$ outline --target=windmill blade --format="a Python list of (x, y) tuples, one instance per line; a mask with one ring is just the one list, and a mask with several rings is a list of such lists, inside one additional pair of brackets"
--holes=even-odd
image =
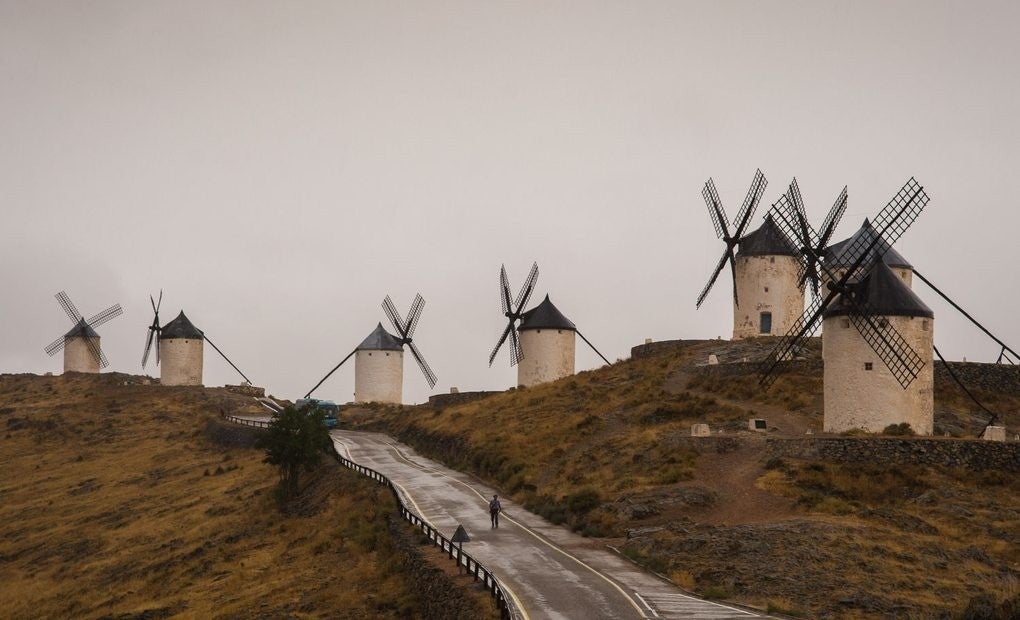
[(119, 304), (114, 305), (88, 319), (86, 322), (93, 329), (123, 314), (123, 310)]
[(929, 197), (912, 176), (873, 221), (872, 226), (877, 233), (869, 243), (865, 235), (858, 236), (853, 245), (841, 252), (838, 263), (850, 265), (842, 279), (843, 283), (857, 277), (860, 271), (871, 255), (882, 256), (902, 235), (916, 219), (929, 201)]
[(408, 342), (407, 345), (420, 368), (430, 388), (434, 388), (438, 379), (416, 346), (413, 342)]
[(331, 370), (312, 388), (307, 392), (304, 398), (310, 398), (312, 393), (319, 387), (347, 361), (358, 351), (355, 349), (344, 358)]
[(920, 356), (887, 320), (882, 326), (876, 322), (874, 313), (869, 306), (860, 302), (851, 295), (843, 295), (843, 301), (848, 302), (853, 310), (848, 317), (862, 337), (881, 360), (905, 390), (925, 365)]
[(72, 322), (72, 323), (76, 323), (84, 317), (77, 309), (67, 295), (65, 291), (61, 291), (55, 295), (56, 299)]
[(514, 303), (515, 313), (519, 316), (524, 307), (529, 300), (533, 292), (539, 273), (537, 262), (534, 262), (527, 278), (516, 298)]
[(403, 338), (404, 336), (404, 322), (392, 301), (389, 295), (387, 295), (384, 300), (382, 306), (395, 331)]
[(712, 275), (698, 297), (695, 306), (699, 308), (716, 281), (726, 262), (731, 256), (729, 247), (723, 254)]
[(732, 237), (739, 239), (747, 225), (750, 222), (767, 185), (767, 181), (759, 168), (755, 175), (743, 204), (734, 221), (735, 230)]
[(160, 354), (160, 343), (161, 339), (157, 335), (155, 340), (156, 354), (156, 365), (159, 366), (161, 357)]
[(249, 385), (253, 384), (244, 374), (207, 336), (203, 335), (204, 340), (210, 344), (230, 366), (234, 368)]
[(64, 347), (66, 340), (64, 336), (62, 336), (54, 341), (49, 345), (45, 348), (45, 352), (51, 357), (54, 355)]
[(511, 329), (511, 368), (524, 359), (524, 354), (520, 342), (518, 333), (516, 329)]
[(847, 208), (848, 194), (848, 187), (845, 185), (840, 194), (831, 208), (820, 230), (818, 242), (815, 247), (818, 252), (822, 252), (826, 247)]
[(712, 178), (709, 178), (704, 187), (702, 193), (704, 199), (717, 236), (720, 239), (729, 237), (726, 214), (718, 195)]
[(109, 362), (102, 350), (96, 338), (85, 338), (85, 341), (90, 351), (95, 358), (99, 362), (99, 366), (101, 369), (109, 366)]
[[(489, 358), (489, 366), (491, 366), (499, 350), (511, 332), (514, 332), (514, 323), (512, 319), (508, 324), (502, 335), (493, 349)], [(515, 364), (512, 360), (511, 365)], [(513, 359), (513, 352), (511, 356)]]
[(410, 340), (415, 329), (416, 329), (425, 301), (420, 294), (416, 294), (416, 296), (409, 311), (405, 327), (405, 337)]
[(145, 346), (141, 363), (142, 368), (144, 369), (146, 365), (154, 339), (155, 332), (150, 326), (148, 333)]
[(792, 358), (792, 354), (802, 339), (812, 336), (819, 326), (821, 317), (824, 310), (835, 296), (832, 292), (824, 301), (818, 298), (813, 298), (808, 307), (802, 315), (791, 327), (762, 363), (759, 383), (766, 389), (772, 385), (779, 376), (779, 363)]
[[(798, 272), (798, 285), (802, 287), (807, 279), (811, 279), (812, 287), (815, 299), (819, 297), (819, 267), (829, 273), (821, 259), (819, 247), (811, 242), (812, 239), (817, 239), (817, 235), (802, 212), (795, 207), (790, 196), (783, 195), (773, 206), (769, 213), (773, 220), (784, 234), (791, 238), (802, 242), (800, 249), (802, 256), (801, 265)], [(806, 238), (809, 243), (803, 243)]]
[(159, 297), (157, 302), (154, 302), (150, 294), (150, 302), (153, 302), (153, 310), (154, 310), (154, 314), (158, 317), (158, 312), (160, 307), (163, 294), (163, 290), (160, 289)]
[(502, 309), (504, 316), (509, 316), (511, 308), (511, 295), (510, 286), (506, 272), (505, 265), (501, 265), (500, 276), (500, 296)]

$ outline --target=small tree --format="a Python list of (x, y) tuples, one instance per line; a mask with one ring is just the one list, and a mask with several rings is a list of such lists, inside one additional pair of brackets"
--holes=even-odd
[(330, 441), (328, 431), (323, 423), (323, 413), (312, 404), (299, 409), (289, 406), (273, 417), (265, 432), (260, 435), (255, 447), (267, 450), (263, 462), (276, 466), (280, 474), (279, 492), (281, 500), (292, 497), (298, 491), (298, 483), (301, 470), (310, 471), (319, 463), (323, 449)]

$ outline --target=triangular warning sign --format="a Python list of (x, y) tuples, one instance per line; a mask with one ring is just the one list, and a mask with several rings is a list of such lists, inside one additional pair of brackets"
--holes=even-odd
[(454, 534), (452, 538), (452, 542), (457, 543), (470, 542), (470, 539), (466, 531), (462, 525), (458, 525), (457, 529)]

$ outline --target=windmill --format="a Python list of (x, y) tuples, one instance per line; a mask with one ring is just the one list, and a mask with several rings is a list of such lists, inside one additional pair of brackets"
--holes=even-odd
[(155, 362), (160, 368), (160, 384), (166, 386), (203, 385), (204, 355), (204, 343), (208, 343), (242, 378), (250, 386), (251, 381), (208, 337), (202, 330), (198, 329), (182, 311), (175, 318), (164, 325), (160, 325), (159, 311), (161, 307), (162, 289), (157, 300), (150, 294), (150, 302), (153, 312), (153, 319), (147, 330), (146, 341), (142, 359), (142, 366), (144, 370), (155, 343)]
[(743, 204), (732, 223), (732, 233), (727, 223), (727, 217), (715, 187), (713, 179), (709, 178), (702, 191), (717, 237), (724, 241), (726, 248), (718, 264), (697, 299), (696, 306), (700, 308), (723, 268), (729, 263), (733, 282), (734, 306), (739, 306), (737, 287), (736, 261), (733, 250), (740, 242), (748, 224), (751, 220), (768, 182), (759, 168), (756, 172)]
[(815, 298), (820, 295), (819, 287), (821, 283), (819, 260), (826, 255), (830, 240), (847, 207), (848, 188), (845, 186), (830, 209), (821, 227), (817, 233), (807, 225), (807, 218), (801, 193), (796, 178), (794, 178), (785, 194), (779, 198), (778, 208), (788, 213), (795, 212), (796, 216), (793, 239), (798, 245), (803, 260), (798, 277), (798, 285), (803, 288), (809, 281)]
[[(847, 267), (842, 273), (833, 272), (818, 250), (820, 235), (811, 228), (796, 200), (779, 200), (770, 213), (787, 235), (802, 242), (806, 262), (820, 268), (827, 283), (825, 296), (813, 297), (806, 311), (769, 354), (762, 366), (761, 384), (767, 388), (776, 380), (782, 361), (789, 359), (800, 342), (814, 333), (821, 321), (825, 321), (823, 349), (825, 360), (825, 429), (834, 431), (858, 428), (875, 431), (875, 425), (899, 418), (910, 422), (916, 432), (931, 433), (933, 411), (932, 393), (933, 379), (931, 356), (932, 313), (882, 261), (882, 254), (897, 241), (922, 212), (929, 199), (922, 186), (912, 177), (899, 191), (874, 220), (875, 235), (857, 236), (840, 251), (838, 263)], [(884, 374), (870, 360), (873, 355), (889, 370)], [(922, 381), (907, 390), (923, 372)]]
[(401, 317), (388, 294), (382, 304), (384, 311), (399, 336), (395, 336), (384, 329), (381, 323), (353, 350), (326, 374), (303, 398), (308, 398), (317, 389), (351, 357), (355, 357), (355, 402), (379, 402), (400, 404), (402, 400), (403, 356), (404, 346), (409, 348), (431, 389), (438, 379), (413, 341), (413, 336), (426, 301), (417, 293), (405, 320)]
[(500, 278), (500, 294), (503, 313), (508, 320), (508, 324), (489, 358), (490, 367), (503, 343), (510, 339), (510, 363), (518, 367), (517, 385), (528, 386), (551, 381), (574, 374), (575, 362), (575, 333), (607, 364), (611, 364), (576, 327), (551, 301), (548, 295), (535, 307), (527, 311), (522, 311), (534, 290), (538, 275), (538, 265), (534, 263), (530, 272), (516, 298), (512, 298), (505, 267), (501, 265)]
[(63, 348), (64, 352), (64, 372), (81, 372), (98, 373), (101, 368), (107, 367), (109, 363), (100, 346), (100, 337), (95, 329), (123, 313), (121, 306), (117, 303), (86, 320), (63, 290), (54, 296), (73, 324), (72, 329), (45, 348), (45, 352), (51, 357)]

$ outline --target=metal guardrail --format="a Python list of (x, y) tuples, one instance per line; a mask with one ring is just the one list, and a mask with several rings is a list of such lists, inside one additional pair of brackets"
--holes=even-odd
[[(359, 464), (340, 455), (334, 444), (333, 455), (339, 463), (388, 487), (396, 500), (401, 517), (422, 531), (432, 543), (448, 554), (449, 558), (455, 560), (458, 567), (463, 566), (476, 582), (481, 582), (495, 599), (502, 620), (516, 620), (521, 617), (505, 590), (491, 571), (486, 568), (470, 555), (459, 547), (406, 505), (396, 487), (387, 477), (377, 471)], [(269, 421), (253, 420), (222, 414), (227, 421), (254, 427), (265, 428), (269, 425)]]

